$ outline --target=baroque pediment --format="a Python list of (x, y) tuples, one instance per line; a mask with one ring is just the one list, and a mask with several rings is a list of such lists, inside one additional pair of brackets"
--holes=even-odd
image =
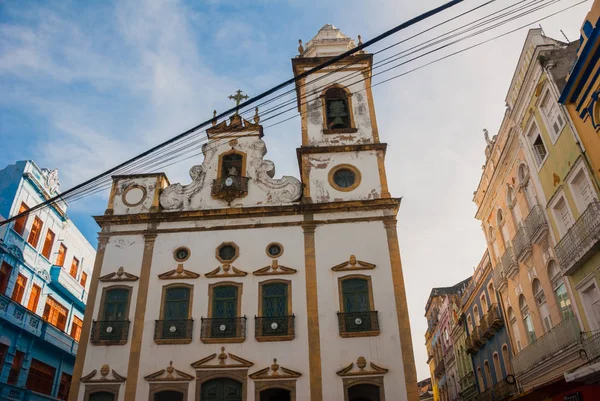
[(361, 356), (357, 359), (356, 366), (356, 370), (354, 367), (354, 363), (350, 363), (349, 365), (335, 373), (337, 373), (338, 376), (345, 377), (359, 376), (368, 375), (382, 375), (388, 372), (388, 369), (380, 367), (372, 362), (369, 363), (369, 367), (367, 369), (367, 362), (365, 358)]
[[(299, 200), (302, 195), (302, 184), (297, 178), (289, 176), (275, 178), (275, 166), (272, 161), (263, 159), (268, 151), (262, 137), (262, 127), (256, 123), (252, 123), (238, 116), (228, 124), (224, 122), (215, 125), (207, 130), (214, 136), (209, 143), (205, 143), (202, 148), (204, 159), (201, 165), (192, 166), (189, 173), (192, 182), (186, 185), (175, 183), (165, 188), (160, 195), (160, 204), (163, 211), (170, 212), (209, 209), (215, 209), (227, 207), (243, 207), (290, 204)], [(229, 197), (217, 196), (220, 191), (212, 191), (215, 185), (221, 185), (226, 177), (222, 176), (221, 156), (226, 153), (236, 152), (243, 156), (243, 174), (237, 177), (235, 183), (240, 186), (240, 194)]]
[(253, 272), (253, 275), (261, 276), (276, 275), (282, 275), (293, 274), (298, 273), (296, 269), (291, 268), (281, 265), (279, 265), (278, 260), (273, 260), (271, 265), (264, 267)]
[(173, 367), (173, 362), (171, 361), (168, 367), (151, 374), (144, 377), (146, 381), (151, 382), (159, 382), (170, 381), (168, 382), (177, 381), (190, 381), (194, 379), (194, 376), (188, 374), (177, 369)]
[(104, 364), (99, 371), (95, 369), (91, 372), (81, 378), (81, 382), (86, 383), (121, 383), (126, 381), (126, 377), (120, 375), (112, 369), (110, 367), (108, 364)]
[(158, 278), (163, 280), (176, 279), (195, 279), (201, 276), (200, 274), (184, 269), (183, 263), (179, 263), (177, 268), (158, 275)]
[(275, 358), (270, 366), (254, 373), (249, 375), (249, 377), (255, 380), (262, 380), (285, 379), (296, 379), (300, 377), (301, 373), (292, 370), (279, 365), (276, 358)]
[(209, 272), (205, 274), (205, 277), (210, 278), (219, 278), (240, 277), (245, 277), (248, 273), (238, 269), (230, 264), (224, 264)]
[(191, 364), (192, 367), (196, 369), (212, 369), (229, 368), (227, 369), (236, 368), (248, 368), (254, 365), (253, 363), (247, 360), (230, 353), (225, 353), (225, 347), (221, 347), (221, 352), (218, 354), (214, 353), (202, 359)]
[(122, 265), (116, 272), (110, 273), (100, 277), (99, 280), (102, 282), (121, 282), (138, 281), (139, 277), (125, 271)]
[(348, 261), (344, 262), (332, 267), (331, 270), (336, 272), (341, 271), (348, 271), (367, 270), (375, 269), (376, 265), (374, 264), (358, 260), (355, 255), (351, 255)]

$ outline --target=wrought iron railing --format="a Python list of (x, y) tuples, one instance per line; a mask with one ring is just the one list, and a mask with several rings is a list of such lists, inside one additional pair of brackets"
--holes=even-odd
[(504, 276), (508, 278), (511, 277), (512, 269), (517, 267), (518, 265), (514, 257), (514, 255), (511, 247), (509, 246), (508, 246), (503, 254), (501, 259), (502, 267), (504, 272)]
[(183, 319), (179, 320), (155, 320), (155, 331), (154, 336), (155, 342), (167, 342), (192, 341), (193, 319)]
[(545, 334), (537, 339), (513, 357), (513, 367), (517, 375), (528, 371), (531, 367), (574, 344), (580, 342), (580, 329), (576, 317), (568, 317), (550, 330)]
[(229, 202), (237, 197), (245, 195), (248, 191), (248, 183), (249, 179), (248, 177), (232, 176), (228, 176), (213, 180), (213, 184), (211, 192), (212, 196), (219, 198), (222, 198)]
[(245, 339), (246, 335), (246, 322), (247, 318), (245, 317), (221, 318), (201, 318), (201, 339), (217, 339), (232, 338)]
[(498, 305), (496, 304), (492, 304), (489, 309), (485, 317), (487, 324), (488, 330), (494, 330), (499, 327), (501, 327), (504, 323), (503, 319), (502, 314)]
[(294, 321), (295, 315), (289, 316), (265, 317), (255, 317), (255, 338), (266, 337), (289, 337), (293, 338), (294, 334)]
[(514, 256), (518, 259), (529, 249), (531, 249), (531, 244), (528, 239), (526, 235), (524, 227), (520, 227), (515, 234), (512, 240), (512, 244), (514, 248)]
[(589, 250), (593, 248), (600, 240), (600, 201), (592, 201), (579, 218), (558, 243), (555, 248), (555, 252), (558, 258), (559, 263), (564, 270), (568, 270), (584, 261)]
[(503, 269), (500, 261), (498, 261), (494, 267), (493, 270), (493, 280), (494, 286), (496, 289), (500, 289), (506, 282), (506, 278), (505, 278)]
[(356, 312), (342, 313), (338, 312), (338, 320), (340, 335), (344, 335), (356, 333), (371, 332), (379, 332), (379, 327), (377, 311), (367, 311), (365, 312)]
[(122, 345), (127, 342), (130, 323), (129, 319), (124, 321), (92, 321), (91, 336), (90, 342), (93, 344), (114, 345)]
[(581, 333), (581, 338), (586, 357), (588, 361), (594, 361), (600, 357), (600, 331), (596, 331), (594, 332), (587, 332)]
[(539, 234), (545, 229), (547, 229), (547, 223), (542, 209), (539, 205), (535, 205), (531, 210), (527, 217), (525, 218), (524, 223), (525, 229), (528, 236), (528, 240), (533, 243), (539, 238)]

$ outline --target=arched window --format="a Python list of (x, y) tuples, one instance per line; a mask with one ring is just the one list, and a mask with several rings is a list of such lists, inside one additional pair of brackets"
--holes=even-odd
[(188, 285), (178, 284), (163, 287), (160, 320), (156, 321), (155, 337), (155, 341), (161, 342), (175, 340), (184, 340), (191, 341), (192, 335), (193, 322), (191, 318), (192, 287)]
[(487, 386), (490, 387), (493, 385), (493, 382), (490, 368), (489, 363), (486, 359), (484, 362), (485, 379), (486, 377)]
[(92, 329), (91, 342), (95, 344), (124, 344), (127, 342), (129, 327), (129, 309), (132, 287), (116, 285), (104, 288), (99, 311), (98, 320), (93, 322)]
[(501, 382), (499, 381), (503, 380), (503, 376), (500, 362), (499, 357), (497, 352), (494, 352), (493, 357), (493, 361), (496, 379), (496, 382)]
[(481, 369), (482, 368), (478, 366), (477, 369), (477, 376), (479, 384), (480, 390), (480, 392), (482, 392), (486, 389), (484, 380), (483, 375)]
[(475, 325), (478, 326), (480, 325), (480, 319), (479, 310), (477, 305), (475, 305), (473, 309), (473, 312), (475, 321)]
[(485, 294), (481, 294), (480, 301), (482, 310), (482, 314), (484, 315), (487, 313), (488, 309), (487, 298), (486, 300)]
[(115, 395), (111, 393), (102, 391), (98, 392), (91, 393), (88, 400), (91, 401), (115, 401)]
[(529, 175), (528, 169), (526, 165), (523, 163), (521, 163), (518, 168), (518, 173), (517, 173), (519, 185), (523, 185), (527, 179)]
[(519, 298), (519, 306), (524, 325), (529, 344), (533, 343), (536, 339), (536, 336), (532, 320), (529, 312), (529, 308), (526, 302), (525, 298), (522, 293)]
[(203, 401), (220, 401), (225, 400), (230, 401), (242, 401), (242, 383), (232, 379), (226, 378), (220, 378), (216, 379), (213, 379), (206, 382), (201, 385), (201, 395), (200, 399)]
[[(259, 296), (260, 300), (259, 311), (259, 315), (256, 319), (255, 327), (257, 337), (284, 336), (292, 336), (289, 340), (293, 338), (293, 318), (291, 308), (291, 282), (286, 280), (270, 280), (259, 284)], [(263, 339), (268, 341), (268, 338)]]
[(349, 105), (348, 96), (345, 90), (339, 87), (333, 87), (328, 89), (325, 93), (326, 121), (326, 127), (330, 130), (351, 128), (351, 113)]
[(494, 233), (494, 228), (490, 225), (488, 229), (488, 240), (490, 243), (492, 247), (494, 253), (494, 257), (496, 258), (500, 258), (500, 254), (499, 250), (498, 243), (496, 240), (495, 231)]
[(498, 209), (496, 218), (497, 222), (497, 226), (501, 227), (500, 226), (504, 223), (504, 218), (503, 213), (501, 209)]
[(235, 338), (242, 339), (245, 334), (242, 328), (246, 321), (240, 317), (241, 302), (242, 284), (233, 282), (223, 282), (209, 285), (209, 319), (205, 319), (202, 324), (201, 339), (206, 342), (212, 342), (216, 339), (223, 338)]
[(488, 294), (490, 298), (490, 301), (492, 305), (497, 304), (496, 296), (493, 284), (491, 281), (488, 286)]
[(546, 332), (552, 328), (552, 324), (551, 319), (546, 301), (546, 297), (545, 295), (539, 279), (535, 278), (532, 283), (532, 290), (542, 319), (544, 326)]
[(241, 177), (243, 172), (243, 164), (244, 158), (242, 154), (236, 153), (230, 153), (222, 156), (221, 159), (221, 177)]
[(508, 205), (512, 205), (514, 200), (514, 188), (513, 190), (512, 186), (509, 185), (507, 186), (506, 197), (506, 201)]
[(512, 373), (511, 372), (511, 368), (510, 357), (507, 344), (503, 344), (502, 349), (503, 360), (506, 372), (507, 375)]
[(467, 318), (467, 322), (469, 331), (471, 334), (473, 330), (473, 327), (472, 318), (470, 314), (469, 314)]
[(356, 275), (352, 275), (339, 278), (338, 287), (340, 292), (339, 296), (340, 302), (340, 314), (338, 315), (340, 331), (341, 336), (347, 336), (352, 332), (369, 332), (378, 330), (378, 322), (373, 303), (373, 294), (370, 276)]
[(548, 273), (548, 277), (550, 278), (556, 299), (560, 309), (562, 319), (568, 318), (573, 316), (571, 305), (571, 301), (569, 297), (567, 292), (566, 287), (561, 276), (560, 270), (557, 264), (554, 260), (550, 260), (547, 267)]
[(519, 332), (517, 320), (513, 310), (510, 306), (507, 311), (508, 320), (510, 324), (511, 329), (513, 338), (517, 349), (519, 352), (522, 348), (522, 344), (520, 338), (520, 332)]

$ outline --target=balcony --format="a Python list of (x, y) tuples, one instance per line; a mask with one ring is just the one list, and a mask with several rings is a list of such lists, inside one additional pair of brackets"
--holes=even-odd
[(255, 339), (260, 342), (273, 341), (281, 341), (292, 340), (294, 337), (294, 322), (295, 318), (293, 314), (292, 316), (268, 317), (255, 317)]
[(90, 343), (97, 345), (123, 345), (127, 343), (130, 323), (127, 319), (127, 321), (93, 321), (91, 331), (91, 336)]
[(201, 318), (201, 341), (204, 343), (239, 343), (245, 341), (246, 333), (246, 317), (222, 318)]
[(78, 348), (78, 342), (71, 337), (67, 334), (56, 327), (50, 324), (45, 322), (42, 332), (42, 337), (45, 341), (70, 354), (76, 356)]
[(487, 324), (488, 330), (494, 331), (503, 326), (504, 322), (499, 306), (496, 304), (492, 304), (489, 309), (485, 317)]
[(81, 310), (85, 310), (85, 303), (87, 299), (87, 293), (80, 283), (67, 272), (63, 267), (57, 266), (52, 266), (50, 270), (50, 279), (51, 277), (50, 287), (59, 293), (63, 297), (72, 302)]
[(365, 312), (358, 312), (342, 313), (338, 312), (338, 323), (340, 336), (345, 338), (352, 337), (372, 336), (376, 336), (380, 334), (377, 311), (367, 311)]
[(12, 385), (0, 382), (0, 400), (7, 401), (57, 401), (61, 399), (50, 396), (32, 391), (25, 388)]
[(213, 184), (211, 194), (214, 198), (223, 199), (229, 203), (237, 198), (244, 197), (248, 192), (248, 185), (249, 177), (229, 176), (213, 180)]
[(524, 222), (525, 230), (528, 236), (528, 240), (532, 243), (538, 243), (544, 238), (548, 231), (548, 225), (542, 209), (539, 205), (535, 205), (531, 210)]
[(571, 274), (582, 264), (589, 259), (600, 242), (600, 201), (593, 201), (588, 206), (575, 223), (567, 232), (555, 247), (555, 252), (558, 258), (560, 266), (565, 270), (566, 274)]
[(600, 330), (595, 332), (588, 332), (582, 333), (582, 344), (588, 361), (593, 361), (600, 357)]
[(530, 370), (536, 365), (558, 353), (563, 351), (575, 344), (580, 343), (580, 329), (576, 317), (568, 317), (545, 334), (529, 345), (513, 357), (513, 365), (516, 375), (522, 374)]
[(478, 348), (475, 344), (475, 342), (472, 336), (468, 336), (465, 340), (465, 348), (467, 353), (470, 354), (474, 354), (477, 352)]
[(517, 231), (513, 238), (512, 243), (514, 247), (516, 257), (518, 261), (522, 261), (526, 260), (531, 255), (532, 249), (531, 243), (526, 235), (525, 228), (521, 226)]
[(486, 342), (484, 338), (483, 339), (482, 331), (480, 326), (475, 326), (472, 335), (472, 339), (474, 343), (474, 345), (478, 348), (482, 347), (485, 343)]
[(183, 319), (179, 320), (155, 320), (155, 326), (154, 341), (158, 344), (187, 344), (192, 342), (193, 319)]
[(442, 358), (436, 364), (434, 371), (434, 375), (437, 379), (438, 378), (444, 373), (445, 373), (445, 364)]
[(504, 277), (508, 278), (512, 278), (518, 271), (518, 264), (515, 259), (512, 248), (509, 245), (502, 256), (501, 260), (502, 268), (504, 273)]
[(10, 298), (0, 293), (0, 317), (17, 327), (37, 337), (41, 336), (44, 323), (41, 318), (41, 317), (31, 312), (21, 305)]
[(487, 314), (483, 316), (482, 317), (480, 321), (480, 331), (482, 338), (487, 339), (491, 338), (493, 336), (493, 332), (489, 329), (486, 317), (487, 317)]
[(494, 287), (500, 291), (504, 287), (507, 285), (507, 281), (505, 275), (504, 277), (504, 272), (500, 261), (498, 261), (494, 267), (493, 270), (493, 279)]
[(502, 380), (493, 385), (493, 386), (478, 394), (475, 399), (477, 401), (487, 401), (491, 400), (498, 401), (505, 400), (509, 399), (512, 395), (516, 393), (516, 389), (514, 385), (508, 383), (504, 380)]
[(475, 387), (475, 379), (474, 374), (473, 372), (469, 372), (469, 373), (460, 379), (460, 394), (464, 399), (466, 393), (472, 388), (474, 389)]

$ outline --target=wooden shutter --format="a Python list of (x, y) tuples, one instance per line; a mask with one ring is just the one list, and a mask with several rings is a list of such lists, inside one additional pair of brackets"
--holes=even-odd
[(15, 302), (21, 303), (24, 294), (27, 281), (27, 279), (23, 275), (19, 274), (13, 291), (12, 298)]
[[(26, 226), (27, 216), (23, 216), (15, 221), (13, 229), (20, 235), (22, 236), (24, 232), (25, 226)], [(29, 208), (25, 203), (21, 203), (18, 214), (20, 214), (28, 210), (29, 210)]]
[(38, 244), (43, 224), (42, 220), (38, 217), (36, 216), (33, 223), (28, 239), (28, 243), (33, 247), (36, 248)]
[(70, 270), (70, 275), (74, 278), (78, 277), (77, 276), (79, 264), (79, 260), (77, 258), (73, 257), (73, 258)]
[(29, 299), (27, 308), (31, 311), (35, 313), (37, 309), (38, 304), (41, 292), (41, 288), (39, 286), (34, 284), (31, 291)]
[(42, 252), (42, 254), (46, 259), (50, 259), (50, 256), (53, 245), (55, 234), (49, 229), (48, 228), (46, 235)]
[(60, 245), (56, 262), (56, 265), (59, 266), (63, 267), (64, 265), (65, 257), (67, 252), (67, 248), (64, 244), (60, 244)]

